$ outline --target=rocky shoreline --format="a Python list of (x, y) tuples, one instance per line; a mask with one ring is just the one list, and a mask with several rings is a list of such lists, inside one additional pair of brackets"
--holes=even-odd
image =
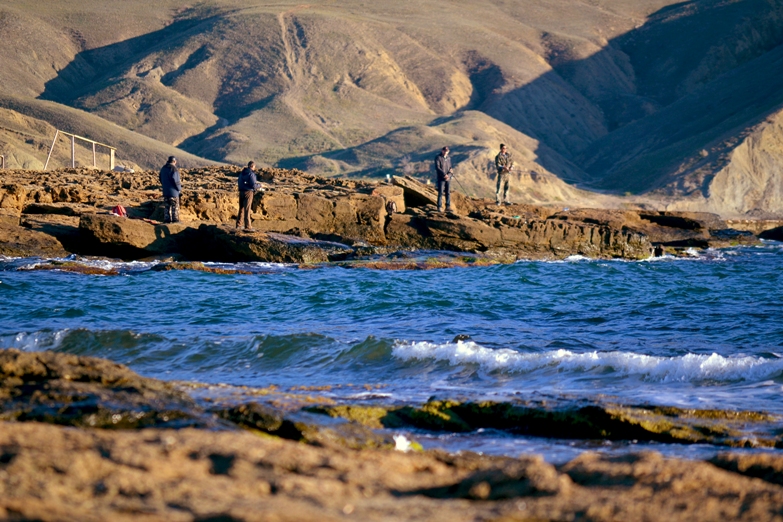
[[(314, 177), (295, 170), (265, 169), (259, 172), (267, 192), (257, 193), (253, 203), (254, 232), (237, 231), (234, 226), (237, 209), (236, 185), (237, 167), (212, 167), (183, 171), (182, 223), (161, 224), (162, 202), (155, 172), (115, 173), (84, 169), (63, 169), (49, 172), (4, 171), (0, 177), (0, 255), (15, 257), (63, 257), (72, 254), (136, 260), (154, 257), (173, 261), (268, 262), (311, 264), (353, 261), (371, 262), (375, 267), (428, 267), (419, 263), (395, 262), (413, 252), (457, 252), (469, 255), (455, 264), (512, 262), (519, 259), (561, 259), (575, 255), (597, 258), (643, 259), (665, 253), (678, 254), (689, 248), (718, 247), (756, 242), (761, 237), (778, 238), (783, 221), (727, 222), (715, 214), (642, 210), (568, 209), (525, 205), (497, 206), (493, 202), (454, 194), (454, 213), (437, 213), (434, 188), (409, 177), (394, 177), (387, 183)], [(115, 216), (109, 212), (116, 204), (126, 207), (129, 218)], [(393, 200), (398, 211), (389, 214), (386, 203)]]
[(564, 465), (554, 466), (536, 457), (491, 457), (468, 453), (457, 455), (415, 449), (404, 452), (392, 436), (412, 427), (422, 430), (469, 430), (492, 424), (496, 429), (546, 428), (538, 436), (614, 438), (644, 437), (672, 442), (751, 443), (732, 438), (731, 431), (770, 420), (761, 413), (738, 413), (635, 407), (584, 407), (577, 410), (560, 409), (555, 405), (432, 402), (419, 406), (389, 407), (339, 403), (305, 390), (211, 388), (195, 383), (168, 383), (138, 376), (124, 366), (101, 359), (59, 353), (1, 350), (0, 355), (0, 519), (21, 520), (413, 520), (780, 520), (783, 512), (783, 457), (773, 454), (721, 454), (707, 463), (665, 458), (654, 452), (617, 456), (586, 453)]

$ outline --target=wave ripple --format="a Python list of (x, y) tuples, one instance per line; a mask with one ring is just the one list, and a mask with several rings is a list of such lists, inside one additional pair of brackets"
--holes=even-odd
[(447, 361), (452, 365), (474, 364), (487, 371), (514, 373), (531, 373), (541, 370), (551, 370), (563, 373), (589, 372), (594, 373), (613, 373), (620, 376), (639, 376), (648, 380), (664, 383), (671, 382), (732, 382), (745, 381), (756, 382), (783, 376), (783, 358), (770, 359), (750, 356), (735, 356), (725, 357), (715, 353), (710, 355), (690, 354), (674, 357), (661, 357), (622, 351), (604, 352), (592, 351), (579, 354), (564, 348), (540, 353), (522, 353), (508, 349), (491, 349), (469, 341), (459, 341), (455, 343), (439, 344), (428, 342), (397, 343), (393, 349), (393, 355), (404, 360), (426, 360)]

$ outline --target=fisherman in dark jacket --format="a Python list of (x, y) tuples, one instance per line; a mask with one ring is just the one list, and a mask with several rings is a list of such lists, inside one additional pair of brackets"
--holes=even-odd
[(251, 160), (240, 174), (238, 179), (239, 195), (239, 209), (237, 217), (236, 226), (238, 229), (244, 213), (244, 230), (248, 231), (252, 231), (250, 214), (255, 191), (260, 189), (260, 185), (257, 181), (256, 173), (254, 171), (255, 163)]
[(448, 147), (444, 146), (439, 154), (435, 159), (435, 168), (437, 176), (437, 187), (438, 191), (437, 204), (438, 213), (442, 211), (442, 202), (445, 191), (446, 209), (447, 213), (451, 211), (450, 198), (450, 183), (453, 173), (452, 165)]
[(179, 170), (176, 166), (177, 162), (175, 156), (170, 156), (167, 162), (160, 171), (159, 177), (162, 187), (162, 191), (164, 199), (164, 223), (179, 222), (179, 201), (181, 190), (181, 184)]

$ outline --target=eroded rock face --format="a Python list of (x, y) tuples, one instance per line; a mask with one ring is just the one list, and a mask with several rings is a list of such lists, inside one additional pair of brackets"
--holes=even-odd
[(589, 209), (577, 209), (555, 213), (551, 218), (571, 222), (576, 222), (601, 225), (620, 230), (625, 230), (645, 235), (652, 244), (668, 247), (719, 247), (740, 243), (749, 243), (758, 240), (753, 234), (729, 228), (728, 223), (715, 214), (703, 212), (645, 211), (632, 211)]
[(527, 220), (520, 216), (508, 217), (486, 213), (471, 213), (482, 219), (452, 214), (430, 213), (426, 214), (393, 216), (387, 226), (387, 241), (401, 245), (411, 244), (421, 248), (425, 248), (486, 253), (493, 256), (520, 258), (561, 258), (573, 255), (607, 258), (643, 259), (651, 256), (652, 246), (644, 234), (618, 229), (605, 225), (537, 219)]

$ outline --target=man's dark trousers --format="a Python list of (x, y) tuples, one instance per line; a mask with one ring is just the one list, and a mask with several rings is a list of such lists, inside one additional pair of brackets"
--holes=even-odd
[(444, 192), (445, 192), (446, 211), (451, 211), (450, 198), (450, 180), (445, 179), (439, 177), (437, 181), (438, 194), (437, 203), (438, 211), (441, 211), (442, 207), (442, 203)]
[(254, 193), (254, 190), (245, 190), (239, 192), (239, 209), (236, 224), (238, 228), (240, 224), (244, 213), (244, 228), (248, 229), (251, 228), (251, 223), (250, 216)]

